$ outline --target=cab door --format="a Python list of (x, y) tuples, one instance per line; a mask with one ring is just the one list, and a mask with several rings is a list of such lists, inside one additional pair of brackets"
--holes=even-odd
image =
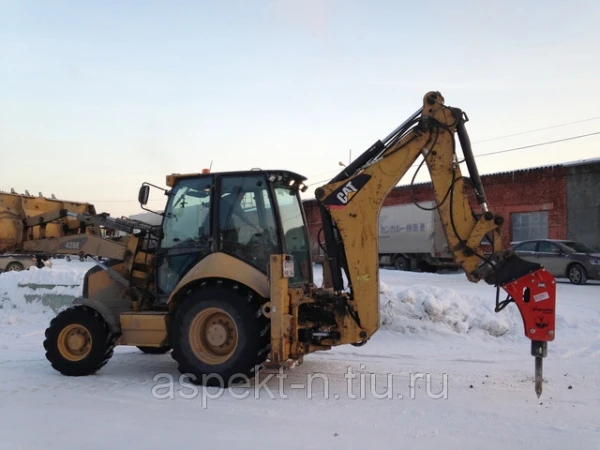
[(264, 174), (241, 173), (220, 176), (219, 187), (219, 194), (216, 248), (253, 266), (267, 275), (271, 254), (278, 254), (282, 251), (278, 231), (278, 227), (268, 183)]

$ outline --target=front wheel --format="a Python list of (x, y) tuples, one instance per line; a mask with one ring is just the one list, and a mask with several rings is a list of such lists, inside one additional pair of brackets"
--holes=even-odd
[(46, 338), (43, 343), (46, 353), (46, 357), (50, 362), (53, 368), (64, 375), (71, 376), (83, 376), (93, 374), (103, 367), (112, 356), (115, 343), (115, 339), (103, 317), (95, 310), (87, 306), (77, 305), (60, 312), (51, 322), (45, 333)]
[(587, 280), (587, 275), (585, 271), (584, 267), (578, 264), (574, 264), (569, 268), (568, 273), (568, 277), (571, 283), (578, 285), (586, 284)]
[(210, 287), (205, 289), (200, 289), (187, 298), (178, 306), (173, 322), (172, 357), (179, 363), (179, 370), (182, 374), (190, 376), (191, 382), (201, 385), (227, 387), (237, 382), (246, 381), (256, 375), (256, 368), (264, 362), (268, 355), (270, 336), (268, 329), (268, 322), (260, 311), (260, 307), (241, 293), (225, 288)]

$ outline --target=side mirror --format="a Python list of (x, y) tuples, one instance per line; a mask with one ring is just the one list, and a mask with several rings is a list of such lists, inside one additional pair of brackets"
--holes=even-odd
[(164, 212), (158, 213), (160, 212), (153, 211), (145, 207), (148, 202), (149, 198), (150, 188), (151, 186), (161, 190), (168, 196), (171, 195), (169, 191), (165, 190), (159, 186), (146, 182), (144, 182), (139, 190), (138, 196), (138, 200), (142, 209), (161, 216), (164, 216)]
[(139, 203), (143, 206), (147, 204), (149, 196), (150, 187), (145, 184), (140, 187), (140, 189), (138, 195), (138, 199)]

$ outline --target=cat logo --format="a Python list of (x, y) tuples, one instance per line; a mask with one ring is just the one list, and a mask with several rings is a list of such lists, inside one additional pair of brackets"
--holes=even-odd
[(358, 175), (336, 189), (323, 200), (323, 204), (324, 204), (333, 209), (343, 209), (353, 198), (368, 182), (372, 176), (364, 173)]
[(352, 181), (350, 181), (343, 187), (341, 192), (338, 192), (337, 197), (342, 204), (347, 204), (355, 194), (358, 190), (352, 183)]

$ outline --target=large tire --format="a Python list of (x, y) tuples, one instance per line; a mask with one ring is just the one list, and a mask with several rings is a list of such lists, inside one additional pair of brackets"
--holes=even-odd
[(164, 354), (170, 351), (172, 347), (168, 346), (158, 347), (141, 346), (137, 346), (138, 349), (144, 353), (149, 354)]
[(585, 269), (582, 265), (578, 264), (574, 264), (569, 266), (568, 270), (567, 275), (571, 283), (578, 285), (584, 285), (587, 281), (587, 275)]
[(54, 369), (66, 376), (84, 376), (93, 374), (105, 365), (112, 356), (115, 343), (115, 336), (111, 334), (107, 323), (97, 311), (87, 306), (77, 305), (60, 312), (51, 322), (45, 333), (44, 347), (46, 351), (46, 357)]
[(226, 285), (199, 287), (180, 303), (174, 315), (171, 340), (173, 349), (172, 356), (178, 363), (179, 372), (190, 377), (190, 382), (200, 385), (226, 387), (253, 378), (257, 374), (268, 355), (270, 348), (270, 322), (262, 314), (261, 307), (249, 292), (240, 291)]

